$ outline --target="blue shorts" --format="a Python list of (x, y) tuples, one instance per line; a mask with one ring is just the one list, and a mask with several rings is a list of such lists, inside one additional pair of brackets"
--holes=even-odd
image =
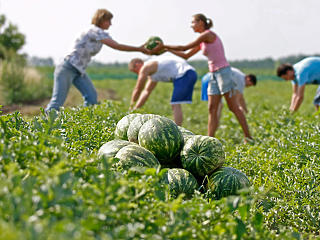
[(317, 89), (316, 94), (314, 98), (314, 102), (313, 100), (314, 105), (320, 106), (320, 85)]
[(171, 104), (191, 103), (192, 103), (192, 97), (194, 86), (196, 82), (197, 78), (197, 73), (193, 70), (188, 70), (183, 76), (174, 80), (173, 83), (174, 86), (171, 100)]
[(208, 84), (208, 95), (223, 95), (231, 91), (235, 88), (235, 83), (234, 83), (231, 69), (228, 65), (228, 67), (223, 68), (211, 73), (211, 78)]
[(208, 93), (207, 95), (208, 88), (208, 84), (211, 78), (211, 74), (209, 71), (208, 73), (204, 75), (201, 79), (201, 100), (204, 101), (208, 101)]

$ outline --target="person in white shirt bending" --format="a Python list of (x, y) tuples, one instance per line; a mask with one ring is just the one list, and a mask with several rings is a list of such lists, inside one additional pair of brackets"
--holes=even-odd
[(156, 86), (158, 82), (173, 82), (174, 86), (171, 101), (175, 124), (181, 126), (183, 119), (181, 104), (186, 103), (192, 103), (192, 97), (193, 91), (197, 78), (197, 74), (194, 68), (184, 60), (171, 57), (165, 57), (159, 56), (145, 62), (141, 59), (137, 58), (132, 59), (129, 64), (129, 70), (137, 74), (138, 74), (137, 82), (133, 90), (131, 98), (130, 109), (134, 110), (142, 107), (147, 100), (153, 90)]

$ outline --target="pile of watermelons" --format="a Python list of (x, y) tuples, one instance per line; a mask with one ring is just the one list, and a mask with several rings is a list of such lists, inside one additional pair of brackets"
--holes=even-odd
[(199, 189), (200, 185), (204, 185), (204, 190), (210, 198), (219, 199), (226, 196), (236, 194), (239, 189), (249, 187), (250, 183), (246, 175), (238, 170), (230, 167), (223, 167), (225, 160), (225, 154), (221, 142), (216, 138), (207, 136), (197, 135), (186, 129), (177, 125), (171, 120), (162, 116), (151, 114), (142, 114), (135, 113), (124, 116), (117, 124), (115, 134), (115, 140), (105, 143), (99, 150), (99, 155), (117, 159), (116, 168), (127, 170), (132, 167), (163, 168), (167, 169), (164, 180), (169, 186), (171, 195), (175, 197), (182, 193), (187, 197), (191, 197), (195, 190)]

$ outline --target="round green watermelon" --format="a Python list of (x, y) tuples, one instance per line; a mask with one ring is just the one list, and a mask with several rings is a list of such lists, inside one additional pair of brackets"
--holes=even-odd
[(222, 166), (225, 161), (225, 153), (222, 146), (221, 142), (217, 139), (213, 137), (198, 135), (194, 135), (187, 140), (180, 154), (183, 167), (184, 168), (192, 173), (196, 177), (203, 177), (212, 173), (216, 169), (221, 166)]
[[(151, 50), (157, 46), (159, 44), (156, 42), (160, 41), (159, 42), (163, 43), (162, 39), (160, 37), (156, 36), (151, 36), (147, 41), (145, 45), (145, 48), (149, 49), (150, 50)], [(165, 50), (162, 50), (157, 53), (155, 54), (158, 55), (159, 55), (165, 52)]]
[(165, 164), (173, 162), (176, 157), (180, 152), (183, 145), (183, 138), (182, 134), (175, 123), (171, 120), (167, 118), (163, 117), (158, 117), (149, 120), (143, 124), (139, 131), (138, 138), (139, 145), (151, 151), (160, 162), (161, 164)]
[(130, 124), (133, 119), (140, 114), (136, 113), (135, 113), (124, 116), (119, 122), (118, 122), (116, 127), (115, 132), (114, 134), (116, 139), (128, 140), (127, 136), (127, 132)]
[(132, 167), (139, 167), (156, 168), (160, 167), (160, 163), (152, 153), (146, 149), (136, 144), (131, 144), (126, 146), (119, 150), (115, 157), (119, 159), (119, 161), (116, 166), (122, 169), (126, 170)]
[(135, 144), (134, 143), (127, 141), (119, 139), (115, 140), (113, 140), (106, 143), (101, 146), (98, 152), (99, 157), (100, 156), (103, 156), (107, 158), (115, 157), (119, 150), (124, 147), (131, 144)]
[(230, 167), (221, 167), (212, 173), (208, 179), (207, 188), (210, 192), (209, 196), (212, 198), (217, 199), (231, 195), (236, 195), (238, 190), (250, 187), (250, 182), (245, 174), (238, 170), (234, 168)]
[(184, 193), (186, 197), (187, 198), (191, 198), (193, 194), (196, 189), (198, 189), (198, 185), (197, 181), (193, 175), (191, 173), (184, 169), (178, 168), (174, 168), (172, 169), (168, 169), (168, 170), (164, 176), (165, 180), (165, 184), (166, 183), (169, 185), (170, 195), (175, 198), (178, 197), (179, 194)]
[(151, 114), (140, 114), (133, 119), (130, 124), (127, 133), (128, 141), (138, 143), (138, 134), (140, 129), (144, 123), (151, 119), (156, 117), (160, 117), (159, 115)]

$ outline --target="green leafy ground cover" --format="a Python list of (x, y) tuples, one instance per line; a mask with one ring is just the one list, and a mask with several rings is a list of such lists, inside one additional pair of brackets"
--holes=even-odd
[[(204, 195), (199, 193), (189, 200), (183, 200), (182, 196), (176, 199), (170, 199), (167, 187), (159, 182), (163, 172), (150, 169), (145, 171), (137, 169), (124, 174), (109, 169), (113, 160), (99, 159), (96, 154), (102, 144), (113, 139), (113, 134), (117, 121), (127, 114), (132, 87), (136, 84), (134, 80), (100, 80), (95, 82), (96, 88), (110, 88), (116, 90), (120, 101), (105, 101), (95, 107), (66, 109), (57, 114), (52, 113), (48, 117), (44, 114), (27, 119), (17, 113), (0, 117), (0, 239), (201, 239), (312, 239), (319, 238), (320, 221), (320, 186), (320, 166), (319, 162), (320, 150), (320, 135), (319, 114), (315, 114), (311, 104), (316, 86), (308, 86), (303, 106), (297, 114), (292, 115), (287, 110), (290, 99), (291, 85), (284, 82), (264, 81), (259, 83), (257, 87), (244, 90), (250, 114), (246, 117), (255, 140), (254, 144), (242, 145), (242, 132), (233, 115), (224, 107), (221, 124), (216, 136), (222, 141), (226, 154), (226, 165), (234, 167), (245, 173), (252, 184), (251, 188), (240, 195), (215, 201), (207, 200)], [(197, 134), (206, 134), (207, 114), (206, 102), (200, 102), (200, 82), (198, 82), (194, 94), (194, 104), (183, 106), (185, 118), (183, 126)], [(169, 102), (172, 89), (171, 84), (158, 84), (147, 103), (139, 112), (159, 114), (172, 118)]]

